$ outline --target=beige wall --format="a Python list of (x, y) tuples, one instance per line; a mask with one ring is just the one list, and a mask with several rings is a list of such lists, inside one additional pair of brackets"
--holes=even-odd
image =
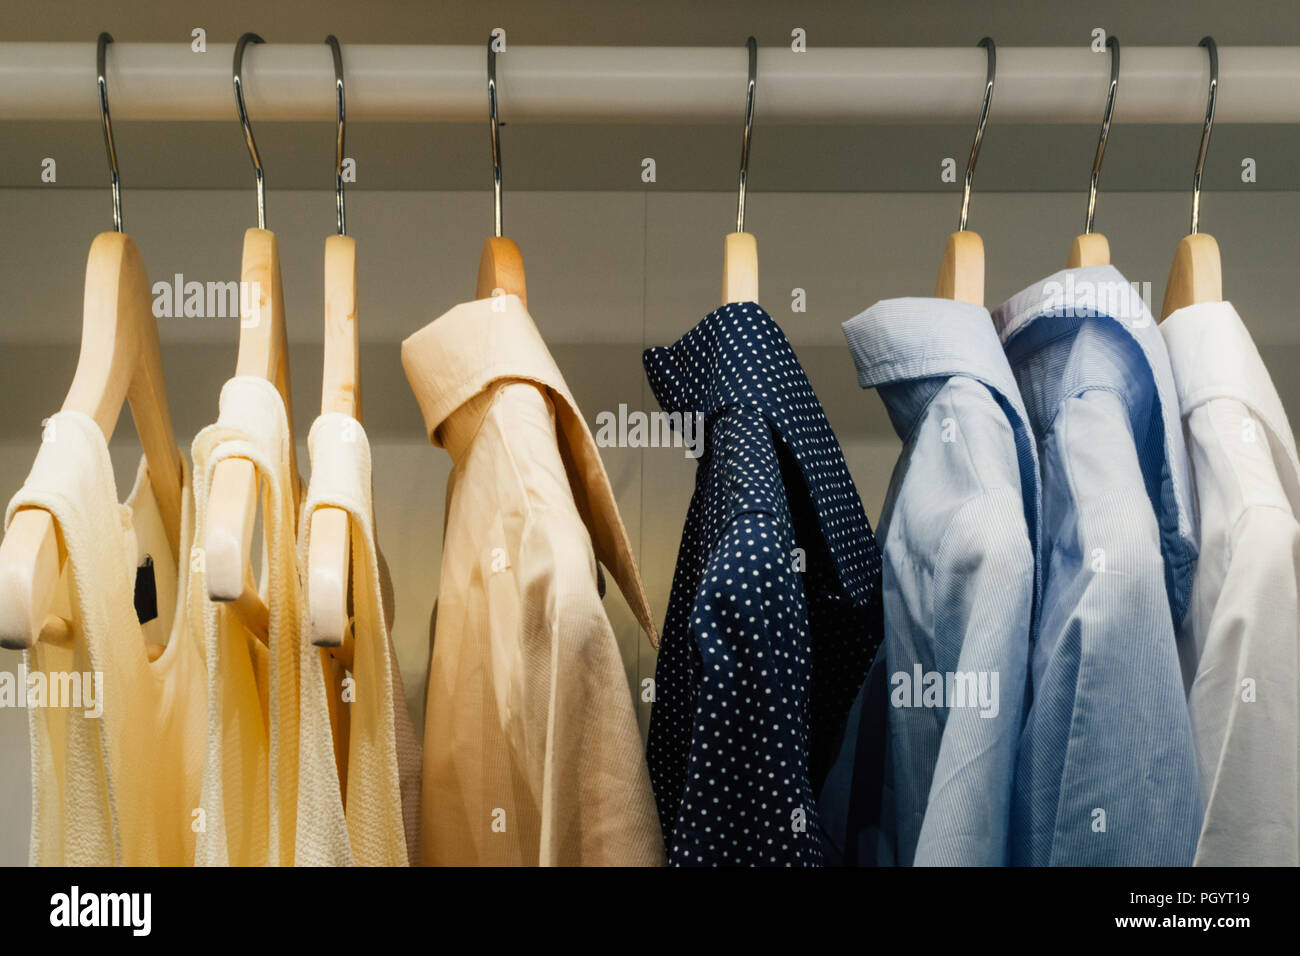
[[(521, 243), (528, 269), (530, 306), (590, 423), (601, 409), (654, 408), (639, 362), (643, 346), (673, 341), (717, 303), (723, 235), (734, 220), (734, 197), (718, 193), (507, 193), (506, 231)], [(374, 448), (376, 506), (381, 542), (392, 569), (398, 602), (395, 635), (410, 707), (418, 722), (422, 713), (429, 615), (436, 596), (447, 455), (424, 442), (420, 417), (398, 364), (400, 340), (472, 293), (478, 253), (491, 212), (483, 192), (356, 192), (349, 194), (349, 227), (359, 246), (366, 425)], [(792, 339), (827, 410), (873, 523), (879, 512), (898, 445), (876, 396), (859, 391), (838, 324), (881, 297), (929, 294), (943, 241), (958, 211), (951, 194), (760, 194), (751, 195), (746, 223), (759, 239), (763, 302)], [(108, 220), (107, 190), (0, 189), (0, 220), (10, 226), (0, 261), (0, 287), (6, 291), (0, 341), (0, 502), (19, 488), (36, 451), (41, 418), (57, 408), (75, 365), (84, 263), (90, 237)], [(1300, 195), (1295, 192), (1206, 194), (1203, 215), (1223, 249), (1226, 291), (1251, 328), (1291, 415), (1300, 414), (1300, 329), (1290, 288), (1300, 247)], [(251, 191), (156, 191), (126, 193), (126, 222), (155, 281), (179, 272), (199, 282), (237, 278), (241, 237), (254, 212)], [(307, 468), (305, 440), (319, 397), (323, 239), (334, 227), (330, 193), (271, 190), (268, 222), (280, 238), (289, 321), (300, 462)], [(662, 620), (695, 466), (679, 449), (606, 449), (605, 458), (657, 617)], [(987, 242), (988, 300), (994, 303), (1061, 266), (1084, 209), (1081, 194), (976, 193), (971, 222)], [(233, 370), (236, 330), (233, 320), (163, 319), (160, 323), (174, 416), (183, 447), (214, 416), (220, 386)], [(1183, 193), (1105, 194), (1102, 218), (1116, 264), (1134, 281), (1149, 281), (1157, 309), (1174, 244), (1186, 228), (1188, 197)], [(0, 865), (25, 862), (28, 812), (26, 713), (0, 709)], [(653, 673), (653, 655), (621, 601), (607, 598), (632, 684)], [(126, 416), (113, 448), (121, 496), (139, 454)], [(789, 295), (796, 286), (807, 291), (808, 312), (792, 314)], [(0, 650), (0, 670), (16, 668), (18, 655)]]

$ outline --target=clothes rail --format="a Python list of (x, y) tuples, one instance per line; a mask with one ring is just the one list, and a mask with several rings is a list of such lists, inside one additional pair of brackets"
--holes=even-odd
[[(519, 123), (710, 123), (734, 121), (736, 98), (747, 80), (745, 48), (595, 47), (531, 47), (509, 43), (498, 59), (503, 120)], [(985, 54), (973, 41), (969, 48), (812, 48), (799, 54), (781, 45), (761, 50), (764, 124), (969, 123), (984, 88)], [(480, 122), (484, 111), (483, 48), (475, 46), (347, 45), (345, 58), (349, 116), (353, 121)], [(108, 66), (116, 117), (123, 120), (231, 121), (230, 67), (234, 44), (209, 43), (205, 53), (193, 53), (187, 44), (114, 42)], [(1081, 47), (998, 48), (996, 123), (1095, 123), (1109, 85), (1109, 57)], [(0, 43), (0, 120), (94, 120), (94, 43)], [(249, 55), (245, 69), (248, 106), (264, 121), (333, 121), (335, 81), (330, 50), (323, 44), (276, 44), (273, 36)], [(1114, 116), (1119, 123), (1200, 123), (1203, 118), (1208, 65), (1204, 50), (1190, 43), (1184, 47), (1124, 47), (1124, 94)], [(1300, 123), (1300, 47), (1221, 47), (1219, 122)]]

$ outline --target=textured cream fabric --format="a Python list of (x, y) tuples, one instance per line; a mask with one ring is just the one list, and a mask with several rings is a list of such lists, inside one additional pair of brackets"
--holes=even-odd
[[(346, 510), (351, 518), (353, 627), (354, 645), (347, 717), (335, 726), (346, 725), (346, 733), (336, 733), (345, 774), (345, 815), (353, 858), (358, 865), (407, 866), (418, 852), (418, 837), (413, 825), (418, 821), (419, 756), (391, 641), (374, 530), (370, 448), (363, 426), (348, 416), (333, 413), (320, 416), (312, 427), (309, 439), (312, 473), (299, 536), (299, 559), (306, 568), (310, 545), (310, 514), (324, 505)], [(413, 824), (408, 840), (407, 815)], [(330, 690), (344, 700), (337, 685)]]
[[(43, 442), (25, 486), (9, 504), (5, 526), (19, 507), (40, 506), (54, 514), (68, 557), (52, 611), (70, 620), (73, 634), (67, 647), (40, 643), (23, 657), (26, 671), (47, 688), (71, 689), (63, 675), (91, 675), (81, 689), (92, 693), (96, 676), (103, 675), (93, 712), (102, 706), (101, 716), (86, 716), (90, 702), (83, 696), (79, 707), (31, 707), (32, 819), (30, 862), (34, 865), (189, 865), (194, 859), (195, 836), (190, 823), (199, 798), (205, 724), (203, 661), (199, 647), (185, 626), (182, 601), (188, 569), (171, 552), (143, 459), (127, 504), (118, 504), (112, 466), (102, 432), (89, 416), (61, 411), (46, 422)], [(133, 601), (137, 568), (147, 555), (153, 560), (159, 616), (141, 625)], [(184, 470), (181, 552), (187, 554), (194, 531), (189, 471)], [(168, 645), (158, 660), (149, 662), (144, 642)]]
[(287, 418), (278, 392), (267, 380), (238, 376), (222, 387), (218, 422), (202, 430), (193, 442), (197, 540), (202, 543), (207, 499), (216, 463), (229, 457), (252, 460), (260, 478), (263, 539), (261, 593), (270, 611), (269, 642), (264, 645), (245, 628), (231, 607), (209, 601), (201, 550), (192, 554), (189, 596), (190, 620), (203, 631), (208, 675), (208, 730), (201, 802), (207, 822), (197, 839), (196, 862), (203, 865), (343, 865), (351, 862), (326, 692), (327, 656), (307, 640), (294, 530), (293, 490), (297, 477), (290, 474)]
[(1291, 428), (1269, 374), (1246, 328), (1229, 302), (1196, 303), (1171, 314), (1161, 325), (1171, 359), (1195, 483), (1200, 522), (1200, 552), (1191, 605), (1179, 638), (1206, 811), (1194, 865), (1300, 865), (1300, 532), (1300, 465)]
[(455, 463), (447, 491), (444, 549), (427, 695), (420, 860), (426, 864), (567, 865), (655, 865), (664, 863), (663, 845), (634, 711), (616, 641), (599, 595), (597, 558), (610, 569), (644, 631), (655, 641), (653, 623), (614, 497), (590, 432), (529, 315), (516, 296), (461, 304), (404, 342), (402, 358), (409, 379), (418, 383), (430, 440), (447, 448)]

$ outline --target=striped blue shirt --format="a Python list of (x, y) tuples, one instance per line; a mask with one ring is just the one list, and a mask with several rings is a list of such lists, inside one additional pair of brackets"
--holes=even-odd
[(951, 300), (908, 298), (882, 301), (843, 325), (862, 388), (876, 388), (903, 443), (877, 531), (883, 554), (884, 654), (856, 702), (839, 759), (822, 794), (822, 819), (831, 859), (857, 864), (998, 865), (1007, 863), (1015, 760), (1024, 715), (1029, 648), (1037, 592), (1038, 472), (1033, 439), (1012, 373), (987, 309)]
[(1196, 556), (1190, 483), (1175, 387), (1163, 339), (1144, 301), (1115, 268), (1104, 266), (1064, 270), (1020, 292), (993, 313), (1037, 441), (1043, 488), (1043, 601), (1031, 663), (1032, 700), (1020, 744), (1012, 806), (1011, 863), (1029, 865), (1189, 865), (1193, 859), (1202, 816), (1196, 761), (1175, 642), (1175, 627), (1188, 607)]

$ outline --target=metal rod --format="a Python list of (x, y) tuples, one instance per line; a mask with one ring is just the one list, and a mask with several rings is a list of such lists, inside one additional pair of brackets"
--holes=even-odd
[(494, 235), (498, 238), (503, 237), (502, 177), (500, 141), (496, 83), (496, 52), (494, 48), (494, 37), (489, 36), (487, 52), (489, 111), (492, 163), (493, 169), (494, 207)]
[(341, 236), (346, 235), (346, 225), (343, 172), (343, 164), (345, 149), (345, 117), (346, 111), (343, 67), (340, 47), (336, 37), (331, 34), (323, 41), (330, 47), (334, 64), (337, 106), (336, 151), (336, 204), (337, 234)]
[[(731, 124), (736, 116), (736, 79), (747, 69), (745, 48), (597, 47), (514, 47), (498, 64), (498, 80), (510, 89), (509, 123)], [(763, 55), (764, 125), (966, 124), (978, 113), (986, 64), (984, 50), (971, 48), (813, 48), (797, 55), (782, 47)], [(350, 122), (482, 123), (483, 113), (483, 47), (475, 45), (349, 45), (345, 66)], [(192, 53), (188, 45), (120, 42), (113, 43), (113, 118), (117, 121), (229, 121), (232, 43), (209, 44), (207, 54)], [(1097, 104), (1104, 99), (1108, 70), (1101, 58), (1084, 43), (1070, 46), (999, 48), (998, 124), (1072, 124), (1095, 128)], [(0, 120), (98, 120), (97, 104), (86, 93), (94, 84), (95, 43), (0, 43)], [(332, 58), (321, 43), (264, 45), (246, 65), (248, 107), (260, 122), (335, 122)], [(1205, 51), (1192, 46), (1152, 47), (1125, 45), (1124, 56), (1125, 105), (1116, 123), (1202, 124), (1208, 75)], [(1216, 118), (1223, 123), (1300, 123), (1300, 47), (1220, 47), (1222, 88)]]

